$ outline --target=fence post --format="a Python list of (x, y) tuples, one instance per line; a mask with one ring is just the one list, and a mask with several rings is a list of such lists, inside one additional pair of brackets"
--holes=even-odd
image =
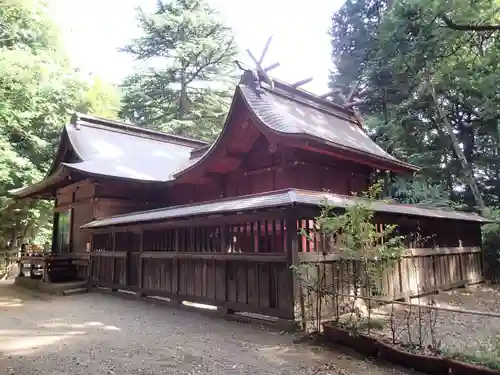
[(139, 251), (139, 258), (137, 263), (138, 265), (138, 290), (137, 294), (142, 297), (146, 295), (143, 292), (143, 261), (142, 254), (144, 250), (144, 231), (141, 227), (139, 238), (140, 238), (139, 245), (140, 246)]
[[(286, 211), (285, 227), (286, 237), (287, 265), (290, 269), (291, 297), (289, 300), (289, 304), (288, 308), (290, 308), (295, 321), (299, 319), (302, 321), (303, 329), (307, 329), (307, 324), (305, 311), (303, 291), (299, 284), (299, 282), (295, 270), (290, 268), (299, 264), (298, 254), (299, 246), (299, 236), (297, 227), (298, 213), (295, 208), (291, 208)], [(297, 316), (297, 304), (300, 304), (300, 317)]]
[(116, 290), (118, 289), (114, 288), (115, 282), (115, 276), (116, 260), (116, 256), (115, 258), (116, 252), (116, 232), (112, 230), (111, 234), (112, 248), (113, 254), (112, 258), (111, 277), (111, 290), (114, 291), (118, 291)]
[(436, 265), (436, 255), (432, 255), (431, 257), (432, 261), (433, 283), (433, 289), (435, 289), (438, 287), (438, 283)]

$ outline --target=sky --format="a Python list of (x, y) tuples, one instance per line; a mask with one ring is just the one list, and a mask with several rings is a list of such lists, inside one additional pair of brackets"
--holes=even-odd
[[(327, 82), (329, 71), (331, 67), (330, 48), (328, 33), (331, 15), (341, 6), (343, 0), (208, 0), (214, 7), (218, 9), (226, 23), (233, 28), (236, 41), (241, 51), (239, 59), (250, 64), (246, 51), (248, 47), (258, 58), (270, 34), (273, 39), (263, 65), (279, 62), (280, 67), (272, 71), (272, 76), (292, 83), (311, 76), (315, 79), (302, 88), (321, 94), (328, 91)], [(135, 9), (140, 6), (147, 10), (153, 10), (156, 0), (55, 0), (55, 12), (54, 17), (61, 27), (65, 44), (71, 58), (82, 70), (93, 73), (106, 80), (117, 83), (133, 71), (135, 63), (130, 57), (117, 50), (139, 33), (135, 18)]]

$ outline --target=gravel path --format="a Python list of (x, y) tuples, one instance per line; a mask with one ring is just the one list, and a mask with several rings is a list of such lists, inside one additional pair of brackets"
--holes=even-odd
[(381, 366), (334, 351), (305, 344), (293, 344), (294, 337), (268, 328), (252, 326), (185, 310), (97, 293), (60, 297), (41, 295), (14, 286), (5, 282), (0, 282), (0, 374), (88, 375), (131, 374), (149, 375), (168, 374), (254, 374), (258, 375), (279, 374), (356, 375), (360, 374), (383, 375), (408, 375), (412, 373)]

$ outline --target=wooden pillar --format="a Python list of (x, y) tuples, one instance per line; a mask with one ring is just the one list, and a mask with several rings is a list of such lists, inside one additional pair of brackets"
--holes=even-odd
[[(232, 244), (232, 238), (230, 235), (230, 228), (229, 224), (225, 221), (221, 223), (221, 254), (227, 254), (229, 248), (232, 250), (231, 242)], [(222, 268), (218, 268), (223, 270), (223, 275), (222, 275), (224, 282), (224, 291), (223, 289), (224, 302), (229, 302), (228, 285), (228, 264), (227, 260), (215, 261), (220, 263), (218, 264), (222, 264)], [(233, 309), (223, 308), (222, 307), (221, 311), (226, 314), (232, 314), (235, 312)]]
[(54, 210), (53, 217), (53, 222), (52, 237), (51, 252), (54, 253), (58, 252), (58, 242), (59, 226), (59, 222), (58, 217), (59, 219), (59, 213), (55, 211)]
[(93, 280), (93, 267), (94, 259), (93, 255), (94, 247), (94, 233), (91, 233), (89, 237), (89, 248), (87, 249), (88, 253), (88, 264), (87, 277), (90, 287), (94, 287)]
[(42, 282), (49, 283), (50, 283), (50, 278), (48, 274), (48, 271), (49, 257), (44, 255), (43, 269), (42, 274)]
[[(129, 265), (131, 257), (131, 253), (132, 249), (128, 246), (127, 247), (124, 262), (124, 285), (127, 286), (129, 285)], [(126, 231), (127, 237), (129, 237), (128, 240), (128, 245), (133, 244), (133, 233), (129, 231)]]
[(34, 274), (35, 264), (33, 259), (31, 259), (30, 262), (30, 278), (34, 278)]
[(139, 239), (140, 237), (139, 245), (140, 243), (139, 253), (140, 251), (138, 262), (138, 290), (137, 295), (142, 297), (146, 295), (143, 292), (143, 257), (142, 257), (144, 250), (144, 231), (141, 227), (139, 234), (140, 232)]
[[(113, 229), (111, 233), (112, 249), (113, 253), (112, 260), (111, 279), (111, 283), (113, 287), (115, 284), (115, 276), (116, 260), (116, 256), (115, 258), (116, 252), (116, 243), (115, 239), (116, 237), (116, 233)], [(116, 291), (117, 289), (112, 287), (112, 291)]]
[[(288, 306), (295, 320), (299, 318), (302, 320), (303, 327), (305, 328), (307, 323), (306, 318), (303, 292), (299, 285), (299, 282), (295, 270), (289, 267), (299, 265), (298, 253), (299, 249), (299, 238), (297, 225), (297, 221), (299, 216), (297, 211), (295, 208), (291, 208), (286, 211), (285, 227), (286, 241), (287, 265), (290, 270), (290, 281), (291, 286), (289, 289), (291, 292), (291, 296), (287, 296)], [(300, 305), (300, 313), (301, 317), (297, 317), (296, 310), (296, 305)]]
[[(458, 221), (454, 221), (453, 223), (453, 227), (454, 231), (453, 232), (455, 237), (455, 241), (453, 243), (453, 247), (457, 247), (461, 248), (463, 247), (462, 242), (460, 238), (460, 225)], [(459, 280), (454, 280), (457, 281), (463, 281), (464, 279), (464, 274), (462, 264), (462, 256), (463, 255), (459, 254), (455, 256), (458, 260), (458, 271), (457, 275)]]
[[(173, 258), (172, 263), (172, 284), (171, 289), (172, 293), (179, 294), (179, 282), (180, 278), (179, 271), (179, 261), (177, 258)], [(180, 234), (181, 228), (174, 228), (174, 251), (175, 253), (179, 253), (181, 251), (180, 246), (181, 246), (180, 242)]]

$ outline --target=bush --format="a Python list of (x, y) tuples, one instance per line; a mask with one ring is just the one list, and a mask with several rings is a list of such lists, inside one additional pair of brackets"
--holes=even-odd
[[(500, 223), (491, 223), (483, 225), (482, 230), (482, 236), (483, 248), (485, 256), (485, 277), (493, 282), (500, 282)], [(496, 209), (490, 209), (488, 215), (490, 219), (500, 221), (500, 210)]]

